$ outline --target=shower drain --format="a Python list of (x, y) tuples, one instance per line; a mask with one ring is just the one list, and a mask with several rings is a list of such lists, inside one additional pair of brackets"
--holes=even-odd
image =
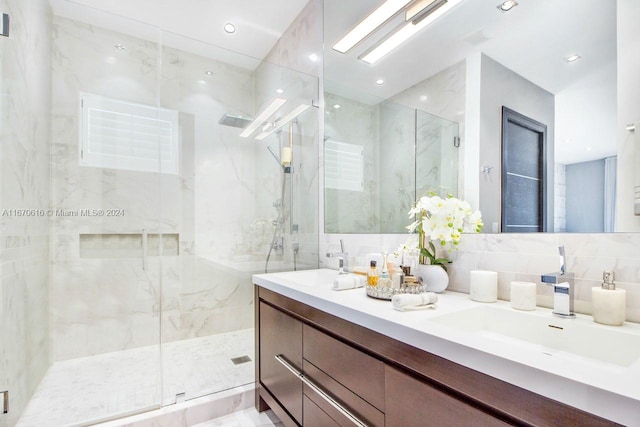
[(242, 356), (231, 358), (231, 360), (234, 364), (235, 365), (246, 363), (251, 361), (251, 358), (249, 357), (250, 356), (244, 355)]

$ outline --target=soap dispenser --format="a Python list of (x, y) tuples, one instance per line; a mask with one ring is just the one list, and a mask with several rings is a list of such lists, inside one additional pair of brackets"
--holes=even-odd
[(616, 289), (614, 280), (615, 276), (614, 272), (608, 271), (603, 271), (603, 281), (601, 287), (596, 287), (592, 288), (592, 314), (595, 322), (607, 325), (616, 326), (623, 325), (625, 320), (626, 292), (624, 289)]

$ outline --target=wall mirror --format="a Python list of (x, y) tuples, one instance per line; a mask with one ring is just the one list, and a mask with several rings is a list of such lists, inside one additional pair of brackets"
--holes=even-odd
[[(624, 159), (617, 159), (617, 90), (617, 68), (620, 63), (616, 54), (616, 3), (593, 0), (555, 0), (522, 1), (509, 11), (502, 10), (500, 2), (462, 0), (436, 1), (405, 1), (370, 34), (350, 48), (335, 44), (359, 23), (385, 3), (381, 0), (366, 0), (346, 3), (340, 0), (324, 0), (325, 62), (324, 66), (325, 142), (325, 162), (325, 181), (325, 233), (404, 233), (409, 205), (424, 192), (433, 190), (460, 196), (482, 210), (486, 232), (501, 232), (501, 114), (504, 106), (547, 126), (544, 211), (547, 219), (544, 231), (573, 232), (640, 231), (629, 226), (619, 227), (613, 219), (628, 204), (615, 199), (615, 182), (628, 174), (617, 173)], [(408, 24), (422, 29), (378, 59), (378, 51), (394, 41)], [(420, 121), (439, 124), (420, 130)], [(436, 180), (420, 181), (426, 175)], [(340, 173), (353, 178), (349, 183)], [(633, 216), (633, 199), (628, 202)]]

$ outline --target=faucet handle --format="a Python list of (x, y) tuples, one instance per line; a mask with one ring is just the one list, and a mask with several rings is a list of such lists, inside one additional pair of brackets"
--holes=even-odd
[(563, 246), (559, 246), (560, 266), (560, 271), (563, 275), (566, 271), (566, 266), (565, 247)]

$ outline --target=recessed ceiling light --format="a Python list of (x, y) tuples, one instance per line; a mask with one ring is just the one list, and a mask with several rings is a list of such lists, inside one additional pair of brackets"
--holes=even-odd
[(318, 55), (314, 53), (309, 55), (309, 59), (313, 62), (317, 62), (319, 59)]
[(208, 69), (206, 71), (205, 69), (205, 74), (209, 76), (212, 76), (214, 74), (212, 70)]
[(335, 109), (340, 109), (341, 107), (341, 105), (339, 104), (334, 104), (333, 107)]
[(514, 7), (518, 5), (518, 3), (514, 0), (507, 0), (505, 1), (496, 7), (502, 12), (507, 12), (514, 8)]
[(114, 46), (117, 50), (123, 50), (127, 48), (122, 44), (120, 43), (115, 43)]
[(283, 94), (284, 92), (284, 90), (280, 88), (277, 88), (276, 91), (278, 94)]
[(427, 99), (428, 99), (426, 95), (422, 95), (421, 97), (420, 95), (420, 101), (427, 101)]
[(224, 26), (224, 31), (227, 33), (231, 34), (235, 32), (236, 30), (236, 28), (234, 24), (230, 23), (226, 23)]
[(565, 62), (570, 63), (572, 63), (582, 58), (581, 57), (581, 56), (577, 54), (573, 54), (569, 56), (564, 58), (563, 58)]
[(592, 147), (586, 147), (586, 151), (590, 152), (591, 150), (592, 152)]
[(374, 82), (378, 85), (380, 85), (384, 84), (384, 80), (383, 79), (379, 79)]

